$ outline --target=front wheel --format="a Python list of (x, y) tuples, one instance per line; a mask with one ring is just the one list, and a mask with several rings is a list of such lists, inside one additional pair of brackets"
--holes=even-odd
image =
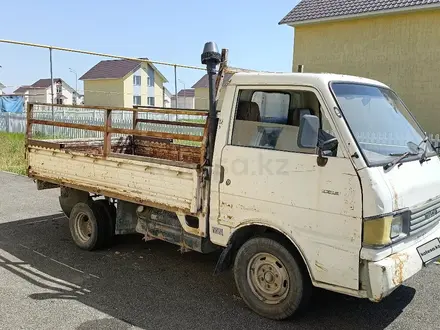
[(292, 316), (306, 305), (311, 295), (311, 283), (307, 273), (301, 266), (289, 250), (283, 245), (273, 239), (265, 237), (256, 237), (246, 241), (239, 250), (235, 259), (234, 270), (235, 281), (239, 292), (242, 298), (251, 309), (260, 315), (269, 319), (280, 320), (288, 318)]

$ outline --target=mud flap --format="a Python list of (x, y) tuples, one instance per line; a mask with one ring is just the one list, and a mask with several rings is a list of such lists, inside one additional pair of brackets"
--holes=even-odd
[(224, 249), (221, 254), (218, 260), (214, 271), (214, 275), (217, 275), (226, 270), (229, 268), (232, 262), (232, 255), (233, 249), (232, 251), (233, 244), (228, 244)]

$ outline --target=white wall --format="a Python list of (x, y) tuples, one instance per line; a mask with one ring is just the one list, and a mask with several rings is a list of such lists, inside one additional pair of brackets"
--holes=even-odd
[(77, 99), (77, 104), (80, 105), (84, 103), (84, 96), (78, 96)]
[[(63, 82), (62, 87), (62, 92), (61, 94), (65, 97), (63, 100), (63, 104), (67, 104), (69, 105), (73, 104), (73, 97), (74, 89), (69, 86), (68, 85), (67, 87), (65, 82)], [(49, 86), (46, 90), (46, 96), (47, 94), (46, 100), (47, 103), (51, 103), (51, 87)], [(55, 105), (56, 103), (57, 92), (56, 87), (56, 83), (55, 81), (53, 87), (54, 99), (53, 101)], [(78, 101), (77, 99), (77, 104), (79, 104)]]
[[(24, 93), (26, 102), (37, 103), (52, 103), (52, 93), (51, 88), (50, 86), (46, 88), (30, 88)], [(64, 83), (63, 83), (62, 87), (63, 103), (69, 105), (73, 104), (74, 89)], [(54, 83), (53, 90), (54, 95), (53, 100), (54, 104), (56, 104), (57, 91), (56, 90), (56, 83)], [(77, 104), (82, 104), (84, 97), (77, 97)]]
[(169, 108), (171, 108), (173, 106), (172, 101), (172, 96), (165, 92), (164, 95), (164, 107)]
[(50, 102), (50, 99), (48, 99), (47, 94), (47, 90), (43, 88), (34, 88), (27, 90), (25, 93), (27, 101), (33, 103), (46, 103)]
[[(193, 97), (185, 96), (187, 97), (181, 96), (179, 96), (177, 102), (177, 108), (194, 109), (195, 109), (195, 97), (191, 96)], [(175, 97), (176, 96), (173, 96), (171, 102), (172, 107), (176, 107), (175, 102), (176, 102)]]

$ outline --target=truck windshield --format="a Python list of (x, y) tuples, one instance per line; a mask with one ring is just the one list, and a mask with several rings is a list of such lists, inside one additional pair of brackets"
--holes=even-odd
[[(425, 147), (427, 152), (426, 156), (432, 156), (434, 150), (429, 142), (423, 142), (425, 136), (420, 128), (397, 95), (389, 89), (377, 86), (349, 83), (332, 83), (331, 87), (344, 117), (361, 151), (369, 166), (383, 165), (408, 152), (412, 154), (404, 160), (411, 160), (422, 157)], [(419, 145), (420, 149), (415, 153), (408, 145)]]

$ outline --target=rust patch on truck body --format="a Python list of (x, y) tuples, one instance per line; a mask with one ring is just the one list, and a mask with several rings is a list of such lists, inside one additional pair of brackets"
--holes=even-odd
[(395, 285), (399, 285), (403, 283), (404, 279), (404, 270), (405, 264), (408, 260), (409, 258), (407, 254), (403, 253), (400, 253), (396, 254), (391, 256), (391, 257), (395, 264), (395, 271), (392, 280)]

